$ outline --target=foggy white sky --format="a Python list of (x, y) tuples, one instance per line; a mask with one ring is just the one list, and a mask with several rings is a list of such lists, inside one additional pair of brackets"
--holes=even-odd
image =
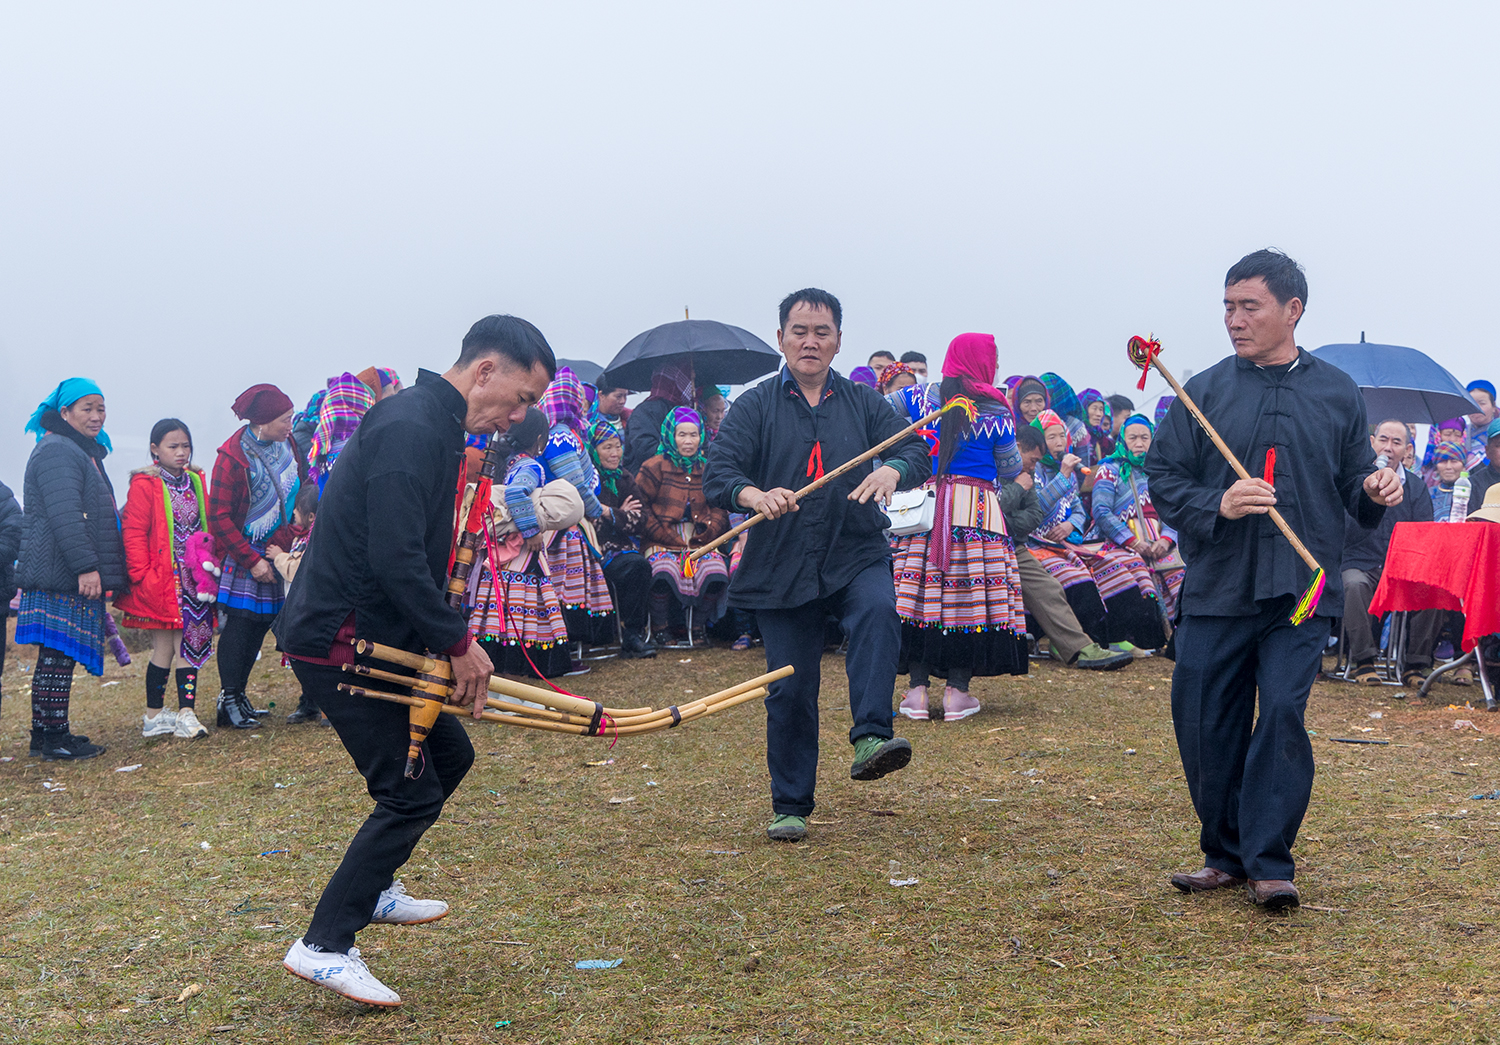
[(1155, 331), (1175, 369), (1200, 369), (1229, 352), (1219, 306), (1223, 271), (1246, 251), (1275, 244), (1306, 265), (1311, 293), (1299, 340), (1307, 347), (1360, 338), (1422, 348), (1464, 380), (1497, 371), (1485, 325), (1497, 276), (1496, 8), (1479, 4), (839, 4), (155, 3), (5, 5), (0, 21), (0, 477), (19, 492), (29, 443), (20, 426), (60, 378), (84, 373), (105, 386), (118, 496), (156, 418), (177, 414), (193, 426), (201, 466), (236, 425), (228, 404), (250, 382), (276, 381), (300, 404), (331, 374), (376, 365), (445, 368), (472, 320), (505, 310), (535, 321), (560, 355), (606, 360), (636, 332), (683, 315), (736, 322), (773, 341), (778, 298), (809, 283), (834, 291), (845, 304), (845, 372), (877, 348), (926, 351), (932, 359), (961, 330), (994, 331), (1006, 373), (1056, 369), (1078, 386), (1125, 391), (1135, 378), (1122, 349), (1131, 333)]

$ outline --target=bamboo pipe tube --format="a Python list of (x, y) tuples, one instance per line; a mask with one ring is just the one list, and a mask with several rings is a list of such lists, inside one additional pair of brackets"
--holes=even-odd
[[(869, 450), (844, 463), (796, 492), (794, 497), (798, 501), (857, 466), (874, 458), (884, 451), (937, 419), (946, 411), (960, 405), (959, 400), (952, 400), (942, 407), (908, 426)], [(740, 533), (766, 519), (765, 513), (757, 513), (713, 541), (691, 552), (687, 559), (695, 561), (713, 550), (737, 537)]]
[[(598, 706), (592, 702), (491, 676), (490, 686), (491, 692), (539, 703), (592, 722)], [(432, 668), (448, 669), (448, 664), (405, 651), (362, 640), (356, 646), (360, 654), (408, 667), (426, 674), (439, 674)], [(785, 666), (700, 699), (712, 702), (761, 686), (767, 686), (794, 673), (794, 667)], [(658, 719), (671, 717), (668, 709), (655, 710), (649, 707), (619, 710), (605, 707), (603, 713), (625, 725), (628, 718), (647, 717)], [(403, 685), (413, 685), (410, 678), (356, 666), (357, 673)], [(439, 696), (451, 694), (451, 687), (428, 683), (420, 689)], [(491, 707), (502, 706), (492, 702)]]
[[(602, 735), (627, 736), (660, 731), (674, 727), (668, 716), (652, 723), (632, 723), (591, 734), (586, 726), (550, 722), (538, 719), (486, 710), (479, 716), (486, 721), (578, 736)], [(403, 704), (429, 714), (433, 705), (437, 706), (438, 712), (468, 717), (471, 713), (460, 707), (431, 699), (376, 690), (342, 683), (339, 688), (351, 694)], [(766, 697), (768, 691), (762, 686), (711, 705), (704, 703), (684, 706), (678, 724), (707, 716), (721, 710)]]
[[(446, 700), (453, 692), (452, 686), (388, 672), (365, 665), (352, 665), (345, 668), (347, 672), (415, 689), (434, 697)], [(524, 714), (547, 720), (587, 726), (592, 722), (592, 717), (577, 716), (547, 708), (536, 708), (514, 702), (491, 697), (486, 699), (486, 706), (519, 714)]]
[[(489, 684), (490, 691), (514, 698), (544, 704), (549, 708), (592, 719), (599, 706), (595, 702), (516, 682), (492, 675)], [(420, 673), (451, 680), (451, 665), (445, 661), (440, 661), (366, 640), (360, 640), (355, 647), (359, 654), (413, 669)], [(614, 718), (625, 718), (651, 713), (653, 709), (648, 707), (625, 709), (604, 708), (604, 712)]]

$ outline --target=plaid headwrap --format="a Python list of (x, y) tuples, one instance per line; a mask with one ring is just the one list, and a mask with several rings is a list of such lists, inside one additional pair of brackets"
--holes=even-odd
[(583, 382), (571, 368), (564, 366), (558, 368), (555, 376), (540, 399), (538, 405), (551, 425), (561, 424), (572, 430), (582, 438), (587, 424), (587, 410)]
[(1049, 406), (1061, 416), (1065, 418), (1070, 417), (1086, 423), (1087, 419), (1086, 413), (1070, 384), (1054, 372), (1048, 372), (1041, 375), (1039, 380), (1047, 389), (1050, 399)]
[(1031, 394), (1041, 394), (1044, 399), (1044, 408), (1051, 408), (1051, 396), (1049, 391), (1039, 378), (1032, 376), (1014, 375), (1006, 380), (1005, 386), (1010, 398), (1010, 405), (1016, 417), (1021, 417), (1020, 403), (1022, 399)]
[[(1462, 444), (1463, 434), (1467, 429), (1467, 421), (1462, 418), (1453, 418), (1440, 421), (1435, 424), (1430, 425), (1427, 443), (1421, 464), (1423, 470), (1430, 469), (1435, 463), (1435, 450), (1440, 443), (1447, 442)], [(1452, 430), (1460, 433), (1456, 440), (1444, 440), (1440, 434), (1443, 430)]]
[(694, 384), (691, 371), (679, 363), (669, 363), (664, 365), (653, 374), (649, 398), (663, 400), (675, 406), (688, 406), (694, 399)]
[[(690, 407), (680, 406), (668, 412), (661, 427), (658, 453), (690, 475), (694, 466), (706, 467), (706, 457), (705, 452), (707, 440), (703, 438), (705, 426), (700, 415)], [(690, 423), (696, 425), (700, 434), (700, 443), (693, 457), (687, 458), (680, 454), (676, 446), (676, 426)]]
[(375, 403), (375, 397), (364, 383), (356, 376), (348, 372), (328, 380), (326, 392), (319, 406), (316, 426), (310, 445), (309, 456), (315, 468), (325, 471), (330, 467), (369, 409)]
[(1160, 425), (1168, 410), (1177, 397), (1171, 394), (1161, 396), (1154, 411), (1154, 424)]
[(1444, 441), (1437, 444), (1432, 449), (1431, 454), (1433, 464), (1448, 461), (1456, 461), (1462, 464), (1466, 459), (1466, 455), (1463, 447), (1457, 443)]
[[(1112, 420), (1113, 412), (1109, 403), (1098, 390), (1089, 387), (1078, 394), (1078, 400), (1083, 409), (1085, 423), (1089, 425), (1090, 431), (1097, 439), (1110, 436), (1112, 429)], [(1097, 427), (1088, 422), (1087, 416), (1090, 406), (1095, 402), (1100, 403), (1103, 409), (1101, 424)]]
[(1121, 428), (1121, 438), (1108, 459), (1116, 462), (1122, 482), (1128, 481), (1133, 468), (1143, 468), (1145, 454), (1135, 455), (1128, 449), (1124, 436), (1126, 428), (1136, 425), (1143, 425), (1154, 435), (1155, 425), (1141, 413), (1134, 413), (1127, 418)]
[[(1042, 432), (1045, 440), (1046, 430), (1051, 427), (1061, 427), (1065, 435), (1066, 443), (1063, 451), (1064, 455), (1072, 451), (1072, 439), (1065, 421), (1054, 411), (1049, 408), (1042, 411), (1030, 422), (1031, 426)], [(1046, 449), (1042, 461), (1051, 471), (1058, 471), (1060, 467), (1058, 460), (1054, 458), (1050, 449)]]
[(620, 440), (623, 446), (624, 436), (618, 427), (608, 419), (599, 417), (588, 427), (586, 444), (591, 458), (599, 475), (602, 488), (619, 497), (618, 479), (624, 474), (623, 466), (607, 470), (600, 459), (598, 448), (604, 442), (612, 438)]

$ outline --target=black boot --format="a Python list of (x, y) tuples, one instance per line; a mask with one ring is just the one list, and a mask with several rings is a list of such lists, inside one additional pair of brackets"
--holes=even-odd
[(640, 633), (632, 632), (626, 632), (622, 639), (621, 656), (626, 659), (645, 659), (654, 658), (657, 654), (657, 647)]
[(44, 761), (68, 761), (89, 759), (105, 753), (106, 747), (89, 743), (86, 738), (73, 735), (65, 730), (55, 732), (49, 731), (43, 732), (41, 756)]
[[(44, 738), (47, 732), (37, 727), (31, 727), (31, 734), (29, 752), (29, 757), (41, 757), (44, 752)], [(89, 737), (82, 735), (73, 735), (68, 733), (65, 738), (74, 745), (89, 745)]]
[(294, 725), (306, 723), (321, 724), (326, 724), (319, 710), (306, 694), (302, 694), (297, 708), (286, 719), (287, 724)]
[(260, 727), (258, 719), (246, 712), (249, 703), (242, 694), (221, 693), (218, 700), (217, 717), (217, 726), (223, 728), (252, 729)]
[(249, 717), (266, 717), (269, 713), (269, 708), (258, 709), (253, 707), (245, 694), (242, 691), (237, 697), (242, 713)]

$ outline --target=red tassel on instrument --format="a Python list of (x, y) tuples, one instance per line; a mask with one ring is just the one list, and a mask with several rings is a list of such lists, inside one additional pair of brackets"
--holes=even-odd
[(1275, 477), (1275, 469), (1276, 453), (1274, 445), (1267, 450), (1263, 477), (1265, 482), (1274, 487)]

